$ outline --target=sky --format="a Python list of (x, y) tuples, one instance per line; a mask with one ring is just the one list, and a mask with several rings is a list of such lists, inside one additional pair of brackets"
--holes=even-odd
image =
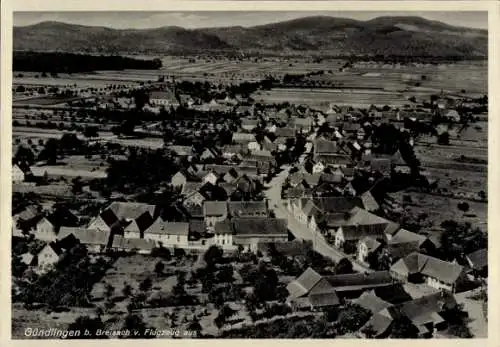
[(367, 20), (381, 16), (419, 16), (427, 19), (440, 21), (451, 25), (484, 29), (488, 27), (487, 20), (488, 16), (487, 12), (449, 12), (419, 12), (409, 11), (405, 12), (375, 11), (346, 11), (338, 12), (330, 11), (300, 12), (296, 11), (284, 12), (273, 12), (269, 11), (261, 12), (225, 12), (221, 11), (213, 12), (191, 11), (187, 12), (135, 12), (14, 12), (14, 26), (21, 26), (30, 25), (45, 21), (57, 21), (74, 24), (111, 27), (117, 29), (136, 29), (153, 28), (165, 26), (178, 26), (186, 28), (193, 28), (239, 26), (245, 27), (265, 24), (309, 16), (316, 16), (320, 15), (336, 17), (350, 18), (360, 20)]

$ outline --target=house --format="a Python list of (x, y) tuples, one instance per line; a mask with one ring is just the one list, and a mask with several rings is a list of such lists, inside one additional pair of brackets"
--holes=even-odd
[(352, 161), (350, 157), (348, 155), (342, 154), (321, 154), (323, 155), (318, 155), (314, 156), (316, 163), (322, 163), (320, 164), (324, 167), (329, 166), (336, 168), (343, 168), (352, 165)]
[(239, 176), (239, 172), (233, 167), (231, 167), (223, 176), (222, 178), (224, 182), (229, 183), (229, 184), (235, 181)]
[(308, 309), (312, 310), (319, 309), (323, 309), (340, 305), (340, 301), (334, 289), (330, 284), (328, 280), (309, 267), (297, 278), (288, 284), (286, 288), (289, 293), (287, 300), (288, 304), (297, 310), (304, 309)]
[(317, 138), (313, 143), (314, 149), (313, 154), (314, 152), (314, 158), (316, 161), (316, 157), (321, 155), (325, 155), (335, 154), (339, 153), (339, 147), (337, 141), (332, 141), (321, 138)]
[(472, 270), (474, 277), (478, 277), (487, 278), (488, 276), (488, 251), (485, 247), (484, 249), (480, 249), (476, 251), (466, 255), (467, 266)]
[(382, 299), (376, 295), (375, 290), (371, 290), (363, 293), (358, 299), (354, 300), (354, 303), (360, 306), (369, 311), (373, 314), (375, 314), (388, 307), (392, 306), (392, 304)]
[(356, 255), (357, 260), (363, 263), (368, 263), (368, 256), (373, 253), (378, 251), (381, 247), (382, 243), (378, 242), (377, 239), (369, 236), (367, 236), (363, 238), (358, 242), (357, 251), (357, 257)]
[(202, 206), (204, 201), (206, 200), (205, 196), (199, 191), (194, 191), (187, 195), (185, 195), (185, 197), (183, 201), (183, 205), (186, 206), (193, 205)]
[(28, 252), (26, 252), (20, 256), (21, 258), (21, 262), (28, 266), (32, 266), (36, 265), (37, 259), (38, 258), (34, 255)]
[(153, 224), (144, 232), (144, 239), (154, 241), (158, 245), (165, 247), (177, 247), (182, 248), (188, 246), (189, 227), (189, 223), (181, 222), (168, 222), (158, 217)]
[(48, 217), (41, 217), (35, 225), (34, 234), (35, 239), (47, 242), (56, 241), (57, 238), (58, 226), (55, 225), (55, 222)]
[(249, 217), (267, 217), (268, 213), (267, 201), (230, 201), (227, 203), (228, 207), (228, 213), (230, 218)]
[(178, 171), (177, 173), (173, 175), (170, 181), (170, 184), (174, 187), (183, 187), (186, 183), (188, 180), (188, 175), (185, 173), (181, 171)]
[(244, 153), (248, 152), (248, 147), (240, 144), (236, 145), (227, 145), (223, 147), (222, 148), (221, 153), (222, 151), (222, 157), (226, 159), (241, 158)]
[(204, 184), (202, 183), (204, 182), (197, 182), (187, 181), (182, 187), (181, 194), (185, 196), (188, 196), (193, 193), (199, 191)]
[(191, 146), (171, 145), (166, 147), (168, 148), (167, 149), (175, 153), (177, 156), (182, 157), (187, 157), (188, 159), (194, 155), (196, 155), (192, 146)]
[(25, 174), (24, 173), (19, 167), (16, 163), (12, 167), (12, 182), (15, 183), (24, 182), (25, 178)]
[[(155, 205), (151, 205), (142, 203), (120, 202), (113, 202), (110, 206), (103, 210), (94, 220), (89, 223), (88, 228), (89, 229), (108, 231), (122, 222), (130, 223), (132, 221), (147, 213), (151, 216), (150, 222), (152, 222), (159, 212)], [(143, 216), (144, 219), (135, 224), (140, 224), (141, 228), (146, 227), (142, 224), (145, 219)]]
[(29, 205), (19, 212), (15, 214), (12, 218), (12, 226), (13, 232), (20, 235), (23, 231), (28, 232), (35, 227), (36, 223), (41, 219), (42, 215), (41, 209), (37, 206), (33, 205)]
[(375, 199), (370, 191), (366, 191), (366, 192), (362, 194), (359, 196), (361, 203), (361, 207), (370, 212), (372, 212), (376, 211), (380, 209), (380, 205), (378, 203)]
[(101, 253), (106, 250), (109, 243), (110, 239), (111, 232), (107, 231), (93, 230), (84, 228), (72, 227), (65, 227), (61, 227), (57, 237), (58, 241), (63, 240), (68, 237), (73, 237), (77, 240), (82, 244), (86, 246), (89, 253)]
[(200, 160), (203, 161), (204, 161), (217, 158), (221, 156), (222, 154), (217, 149), (213, 148), (206, 148), (200, 155)]
[(376, 271), (369, 273), (360, 273), (344, 274), (325, 276), (331, 286), (335, 289), (336, 293), (339, 298), (358, 298), (364, 292), (368, 290), (381, 289), (385, 288), (388, 289), (393, 287), (397, 282), (393, 279), (388, 271)]
[(142, 238), (144, 231), (150, 226), (151, 226), (154, 221), (153, 215), (146, 211), (136, 218), (125, 219), (124, 234), (124, 238)]
[(254, 118), (246, 118), (246, 117), (241, 119), (241, 127), (242, 129), (247, 131), (251, 131), (257, 127), (258, 127), (259, 123), (259, 120)]
[(391, 266), (390, 270), (392, 275), (396, 278), (405, 280), (411, 282), (424, 282), (431, 287), (438, 289), (446, 290), (451, 292), (455, 292), (456, 288), (464, 282), (465, 278), (465, 272), (463, 266), (457, 264), (444, 261), (430, 256), (415, 252), (399, 260)]
[(274, 132), (274, 136), (275, 134), (276, 138), (286, 138), (284, 139), (290, 138), (294, 138), (296, 137), (296, 133), (295, 129), (288, 127), (278, 127)]
[(211, 171), (203, 175), (202, 180), (203, 183), (210, 183), (214, 186), (217, 182), (219, 178), (217, 174), (215, 172)]
[(374, 314), (370, 319), (359, 331), (363, 331), (366, 327), (370, 327), (374, 332), (375, 338), (384, 338), (389, 336), (396, 321), (404, 318), (408, 319), (418, 332), (419, 337), (432, 337), (435, 330), (442, 330), (446, 328), (447, 323), (443, 317), (443, 312), (457, 306), (457, 302), (452, 294), (444, 292), (437, 292), (417, 299), (406, 301), (402, 303), (385, 307), (379, 306), (383, 308)]
[(460, 117), (459, 113), (455, 110), (450, 110), (445, 113), (445, 117), (456, 122), (460, 122)]
[(313, 122), (311, 118), (301, 118), (295, 117), (297, 118), (293, 118), (293, 123), (290, 125), (298, 132), (303, 133), (307, 133), (311, 131), (313, 126)]
[(252, 251), (253, 252), (257, 251), (258, 245), (260, 243), (281, 242), (285, 242), (289, 240), (287, 221), (286, 219), (281, 219), (262, 217), (253, 217), (251, 218), (234, 218), (229, 221), (222, 222), (218, 230), (227, 230), (231, 231), (232, 239), (235, 245), (242, 246), (244, 250)]
[(59, 262), (63, 255), (63, 250), (54, 242), (50, 242), (44, 247), (40, 251), (37, 255), (37, 264), (39, 272), (44, 273), (50, 270), (55, 264)]
[(152, 92), (151, 92), (149, 97), (150, 101), (150, 104), (154, 106), (168, 106), (173, 105), (171, 106), (177, 105), (178, 107), (178, 102), (173, 91), (154, 91)]
[(435, 250), (435, 246), (426, 236), (415, 233), (404, 229), (400, 229), (392, 236), (388, 237), (388, 241), (387, 248), (391, 257), (394, 261), (403, 258), (412, 253), (417, 252), (421, 252), (430, 253)]
[(155, 242), (151, 240), (147, 239), (130, 239), (124, 238), (120, 235), (114, 235), (111, 248), (115, 251), (122, 251), (135, 253), (142, 254), (150, 254), (155, 247)]
[(252, 142), (256, 142), (255, 134), (249, 133), (241, 133), (237, 132), (232, 134), (232, 142), (236, 144), (242, 144), (247, 145)]
[[(335, 234), (335, 240), (334, 244), (336, 248), (341, 248), (346, 246), (346, 243), (350, 243), (352, 245), (356, 245), (359, 241), (363, 239), (371, 245), (375, 245), (373, 241), (366, 241), (365, 237), (370, 237), (375, 240), (379, 239), (383, 239), (385, 235), (384, 232), (388, 224), (384, 223), (378, 224), (349, 225), (340, 226)], [(366, 252), (365, 258), (368, 254)]]
[(228, 215), (227, 204), (225, 201), (205, 201), (203, 205), (203, 213), (205, 222), (208, 228), (212, 230), (217, 222), (221, 222), (227, 219)]

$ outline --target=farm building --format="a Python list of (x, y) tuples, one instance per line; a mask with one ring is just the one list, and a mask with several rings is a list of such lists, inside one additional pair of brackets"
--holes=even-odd
[(25, 175), (23, 171), (21, 170), (17, 164), (16, 164), (12, 166), (12, 182), (15, 183), (23, 182), (25, 179)]

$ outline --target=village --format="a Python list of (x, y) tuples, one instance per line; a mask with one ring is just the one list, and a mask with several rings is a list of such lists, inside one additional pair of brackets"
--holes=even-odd
[[(20, 107), (14, 110), (13, 194), (12, 219), (13, 309), (21, 318), (14, 320), (14, 335), (31, 322), (30, 312), (73, 329), (90, 326), (101, 329), (140, 327), (147, 329), (177, 328), (195, 332), (198, 337), (339, 337), (364, 338), (471, 337), (486, 334), (487, 233), (470, 209), (487, 201), (485, 189), (465, 193), (460, 189), (442, 189), (446, 177), (434, 174), (446, 160), (424, 165), (429, 159), (418, 151), (425, 147), (451, 148), (460, 141), (460, 133), (483, 121), (485, 99), (437, 95), (408, 102), (404, 107), (353, 107), (330, 104), (322, 110), (305, 104), (262, 104), (252, 99), (246, 89), (261, 89), (263, 84), (227, 87), (181, 82), (162, 76), (157, 80), (123, 92), (118, 87), (85, 99), (85, 105), (69, 102), (56, 107)], [(431, 219), (432, 207), (418, 215), (412, 210), (421, 196), (458, 200), (449, 219)], [(457, 165), (475, 167), (481, 164), (468, 161)]]

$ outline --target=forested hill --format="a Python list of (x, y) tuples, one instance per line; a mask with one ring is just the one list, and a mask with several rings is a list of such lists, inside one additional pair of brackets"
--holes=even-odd
[(372, 55), (387, 56), (456, 57), (470, 58), (487, 57), (487, 30), (458, 27), (417, 17), (381, 17), (367, 21), (322, 16), (303, 18), (260, 26), (190, 29), (169, 26), (153, 29), (123, 30), (75, 25), (57, 22), (44, 22), (29, 26), (14, 28), (14, 50), (120, 53), (191, 53), (214, 52), (256, 52), (280, 54), (307, 53), (315, 54), (368, 56)]

